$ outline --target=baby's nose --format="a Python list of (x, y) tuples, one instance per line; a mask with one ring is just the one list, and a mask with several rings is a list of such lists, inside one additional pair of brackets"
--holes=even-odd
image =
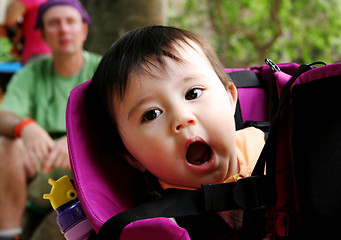
[(175, 120), (172, 127), (175, 132), (178, 132), (190, 125), (192, 125), (196, 123), (196, 119), (194, 115), (192, 113), (188, 112), (180, 112), (175, 116)]

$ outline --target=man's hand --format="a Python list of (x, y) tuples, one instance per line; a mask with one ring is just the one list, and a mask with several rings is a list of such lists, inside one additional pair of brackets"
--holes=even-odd
[(38, 159), (42, 167), (44, 165), (44, 161), (48, 158), (49, 152), (53, 149), (54, 145), (54, 141), (53, 140), (45, 130), (36, 123), (35, 122), (30, 124), (29, 124), (22, 129), (21, 133), (21, 137), (27, 149), (29, 157), (33, 160)]
[[(22, 129), (20, 136), (23, 141), (28, 153), (27, 165), (32, 167), (32, 163), (38, 160), (40, 164), (42, 171), (49, 172), (56, 168), (66, 168), (70, 169), (70, 162), (66, 136), (64, 136), (55, 141), (51, 137), (44, 129), (35, 122), (29, 124)], [(33, 167), (32, 169), (33, 173), (34, 171)]]
[(66, 168), (70, 169), (70, 161), (68, 152), (67, 139), (67, 138), (68, 137), (64, 136), (56, 140), (53, 148), (50, 152), (44, 166), (42, 166), (43, 171), (50, 171), (54, 168), (61, 168), (66, 169)]
[(48, 172), (53, 170), (55, 168), (70, 168), (70, 162), (68, 153), (67, 142), (67, 138), (68, 137), (64, 136), (54, 142), (47, 132), (36, 123), (32, 123), (24, 127), (21, 133), (21, 136), (28, 151), (29, 156), (31, 160), (38, 159), (40, 163), (42, 171)]

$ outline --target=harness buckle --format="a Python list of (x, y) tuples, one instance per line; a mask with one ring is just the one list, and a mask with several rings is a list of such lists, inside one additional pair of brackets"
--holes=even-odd
[(271, 199), (271, 189), (269, 188), (269, 184), (267, 180), (266, 176), (252, 176), (250, 177), (242, 178), (237, 181), (233, 189), (233, 196), (236, 203), (244, 210), (257, 210), (264, 209), (270, 203)]

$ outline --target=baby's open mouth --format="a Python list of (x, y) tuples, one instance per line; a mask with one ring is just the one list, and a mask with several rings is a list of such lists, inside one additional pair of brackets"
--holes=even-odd
[(211, 157), (212, 153), (212, 151), (210, 147), (206, 144), (202, 142), (195, 142), (191, 144), (190, 144), (187, 150), (186, 155), (186, 159), (190, 164), (197, 165), (201, 165), (209, 161)]

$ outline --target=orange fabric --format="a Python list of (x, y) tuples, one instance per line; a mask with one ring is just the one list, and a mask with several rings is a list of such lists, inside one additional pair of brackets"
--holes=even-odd
[(265, 143), (264, 133), (259, 129), (252, 127), (247, 128), (236, 131), (237, 160), (239, 165), (239, 174), (231, 176), (224, 181), (224, 183), (237, 181), (237, 179), (251, 176), (252, 172)]

